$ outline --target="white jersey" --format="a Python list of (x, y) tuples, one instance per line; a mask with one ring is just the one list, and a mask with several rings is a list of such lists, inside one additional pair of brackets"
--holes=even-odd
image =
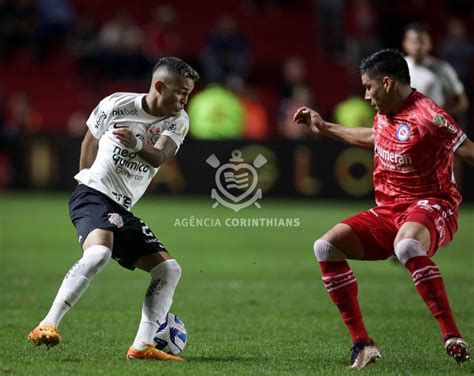
[(410, 78), (410, 86), (431, 99), (437, 104), (442, 107), (445, 103), (445, 98), (443, 94), (442, 86), (441, 82), (438, 78), (433, 72), (423, 65), (415, 64), (413, 58), (407, 55), (406, 59), (409, 70)]
[[(415, 64), (413, 58), (407, 56), (406, 60), (408, 64), (413, 87), (435, 101), (439, 106), (443, 107), (446, 103), (447, 97), (455, 96), (463, 94), (465, 90), (463, 85), (454, 69), (449, 63), (431, 56), (426, 57), (420, 65)], [(433, 75), (439, 86), (440, 87), (435, 87), (431, 84), (432, 78), (426, 78), (426, 73), (421, 73), (419, 72), (424, 69), (429, 70)], [(415, 84), (419, 85), (420, 87), (415, 86)]]
[(114, 127), (127, 125), (134, 135), (150, 145), (154, 145), (162, 134), (171, 138), (176, 143), (178, 151), (189, 129), (189, 118), (184, 109), (175, 117), (155, 117), (145, 112), (142, 106), (142, 101), (146, 94), (128, 93), (115, 93), (103, 99), (93, 111), (86, 123), (93, 136), (99, 140), (99, 147), (96, 159), (90, 168), (81, 170), (75, 177), (77, 181), (103, 193), (127, 209), (130, 210), (143, 194), (159, 169), (154, 167), (135, 153), (123, 146), (120, 142), (112, 133)]
[(439, 79), (441, 81), (443, 93), (445, 97), (450, 96), (463, 94), (465, 91), (464, 86), (460, 80), (456, 72), (452, 66), (448, 62), (431, 56), (427, 56), (423, 62), (423, 65), (433, 72)]

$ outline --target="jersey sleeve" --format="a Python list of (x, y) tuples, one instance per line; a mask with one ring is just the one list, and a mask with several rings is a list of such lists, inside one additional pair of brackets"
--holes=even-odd
[(113, 107), (113, 99), (109, 96), (100, 101), (99, 103), (92, 112), (86, 122), (87, 126), (92, 134), (98, 140), (108, 128), (111, 116), (111, 112)]
[(440, 109), (436, 111), (431, 112), (428, 126), (428, 130), (437, 144), (450, 151), (455, 152), (459, 146), (463, 143), (467, 136), (466, 135), (455, 121), (446, 113)]
[(187, 115), (186, 116), (180, 115), (177, 119), (173, 120), (169, 126), (163, 131), (162, 135), (168, 136), (173, 140), (177, 147), (177, 151), (178, 151), (186, 136), (189, 128), (189, 119)]
[(464, 91), (464, 86), (460, 80), (455, 70), (449, 63), (445, 62), (443, 65), (443, 69), (446, 83), (445, 85), (446, 87), (447, 95), (461, 95)]

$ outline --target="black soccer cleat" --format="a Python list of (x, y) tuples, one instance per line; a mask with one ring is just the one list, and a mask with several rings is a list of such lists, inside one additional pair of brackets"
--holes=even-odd
[(470, 360), (470, 352), (468, 343), (464, 339), (460, 337), (448, 337), (445, 341), (445, 347), (447, 354), (455, 359), (458, 364), (465, 362)]

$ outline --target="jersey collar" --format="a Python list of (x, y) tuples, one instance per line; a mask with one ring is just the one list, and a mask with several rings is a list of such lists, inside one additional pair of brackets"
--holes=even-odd
[(141, 94), (143, 95), (138, 95), (135, 99), (135, 106), (139, 114), (142, 118), (148, 119), (154, 122), (160, 121), (165, 119), (169, 117), (169, 116), (156, 117), (146, 112), (143, 108), (142, 104), (144, 97), (148, 94)]

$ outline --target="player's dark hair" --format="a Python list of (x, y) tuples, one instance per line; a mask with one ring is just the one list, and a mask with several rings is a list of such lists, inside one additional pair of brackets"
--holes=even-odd
[(405, 35), (408, 31), (414, 31), (420, 33), (425, 33), (430, 34), (430, 29), (428, 25), (424, 23), (418, 22), (412, 22), (414, 23), (410, 23), (405, 26), (404, 31)]
[(370, 77), (376, 79), (386, 76), (390, 77), (395, 80), (408, 85), (410, 84), (410, 77), (407, 63), (404, 57), (400, 51), (395, 49), (384, 49), (374, 53), (367, 58), (363, 59), (359, 67), (359, 72), (361, 75), (365, 73)]
[(152, 71), (152, 74), (161, 67), (165, 67), (173, 73), (183, 77), (192, 79), (194, 82), (198, 81), (200, 77), (196, 70), (192, 68), (192, 67), (181, 59), (174, 57), (163, 57), (158, 60)]

